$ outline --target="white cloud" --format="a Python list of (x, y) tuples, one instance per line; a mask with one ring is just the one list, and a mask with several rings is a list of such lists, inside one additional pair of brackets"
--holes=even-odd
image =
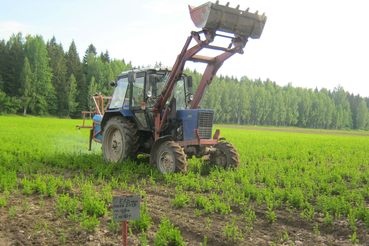
[(10, 33), (10, 35), (13, 33), (18, 33), (16, 32), (22, 31), (28, 28), (29, 26), (18, 22), (10, 21), (6, 21), (4, 22), (0, 22), (0, 35), (3, 36), (2, 34), (5, 33)]

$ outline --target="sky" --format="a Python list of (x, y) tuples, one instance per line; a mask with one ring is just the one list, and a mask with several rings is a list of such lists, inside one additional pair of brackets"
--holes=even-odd
[[(235, 8), (239, 3), (241, 11), (249, 7), (251, 12), (258, 10), (261, 15), (264, 11), (268, 19), (260, 39), (249, 39), (242, 55), (236, 54), (224, 63), (217, 74), (264, 80), (268, 78), (281, 86), (291, 83), (296, 87), (326, 89), (332, 90), (340, 84), (348, 92), (369, 97), (369, 79), (367, 75), (369, 71), (369, 16), (366, 12), (369, 6), (369, 2), (365, 0), (342, 1), (322, 0), (297, 1), (293, 0), (232, 0), (229, 6)], [(172, 66), (191, 32), (201, 30), (192, 23), (187, 5), (200, 6), (207, 0), (106, 0), (102, 1), (88, 0), (65, 0), (61, 1), (39, 0), (16, 0), (12, 1), (0, 0), (0, 39), (8, 40), (13, 33), (22, 32), (23, 36), (30, 35), (42, 35), (45, 42), (55, 36), (57, 42), (62, 44), (66, 52), (74, 39), (81, 59), (90, 44), (94, 45), (99, 53), (108, 50), (110, 57), (132, 62), (133, 66), (148, 66), (160, 62), (165, 66)], [(204, 64), (187, 62), (185, 66), (203, 73), (205, 68)], [(225, 5), (227, 1), (220, 0), (218, 4)]]

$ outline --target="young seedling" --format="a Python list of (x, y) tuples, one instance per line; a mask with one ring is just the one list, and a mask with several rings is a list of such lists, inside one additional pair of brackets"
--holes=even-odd
[(174, 228), (174, 225), (167, 219), (165, 215), (164, 215), (160, 225), (159, 226), (160, 230), (157, 233), (155, 237), (154, 244), (156, 246), (167, 245), (171, 245), (184, 246), (185, 244), (181, 235), (178, 227)]
[(202, 211), (198, 209), (195, 209), (194, 214), (198, 217), (200, 217), (202, 215)]
[(69, 190), (71, 190), (73, 188), (73, 184), (71, 180), (69, 179), (65, 182), (64, 187), (64, 189)]
[(204, 243), (200, 244), (200, 246), (206, 246), (207, 244), (207, 238), (208, 237), (204, 236)]
[(276, 216), (274, 211), (272, 211), (273, 205), (272, 205), (269, 207), (268, 208), (269, 211), (265, 212), (268, 214), (266, 216), (268, 220), (270, 223), (274, 223), (276, 220)]
[(140, 237), (139, 235), (139, 238), (141, 245), (149, 245), (149, 241), (147, 239), (147, 235), (143, 229), (142, 228), (142, 233)]
[(87, 229), (91, 231), (93, 231), (97, 230), (98, 226), (99, 226), (100, 222), (96, 217), (96, 215), (95, 213), (93, 217), (90, 217), (84, 220), (80, 223), (80, 226), (85, 229)]
[(191, 201), (192, 200), (188, 197), (188, 193), (187, 192), (184, 194), (180, 192), (178, 192), (175, 196), (175, 197), (172, 202), (173, 202), (173, 206), (179, 208), (186, 207)]
[(333, 217), (329, 215), (329, 214), (327, 211), (325, 218), (324, 216), (324, 221), (326, 225), (330, 225), (333, 224)]
[(6, 206), (7, 202), (6, 203), (6, 198), (4, 197), (5, 198), (0, 198), (0, 208)]
[(47, 235), (49, 232), (47, 223), (44, 223), (44, 228), (43, 229), (46, 233)]
[(42, 228), (42, 226), (40, 222), (39, 223), (37, 219), (34, 226), (34, 227), (37, 231), (38, 230)]
[(320, 234), (320, 232), (318, 228), (318, 224), (316, 224), (313, 228), (316, 236), (319, 236)]
[(131, 225), (139, 229), (140, 230), (149, 230), (153, 222), (151, 222), (152, 218), (150, 217), (148, 213), (147, 203), (146, 200), (144, 204), (140, 209), (140, 220), (134, 220), (130, 222)]
[(235, 240), (234, 241), (238, 239), (243, 240), (242, 234), (242, 230), (238, 231), (238, 226), (235, 226), (235, 216), (233, 216), (233, 221), (231, 225), (230, 226), (228, 221), (226, 226), (222, 228), (225, 237), (227, 237), (229, 239)]
[(60, 243), (65, 243), (66, 239), (65, 235), (64, 234), (63, 232), (61, 236), (58, 240)]
[(12, 217), (16, 216), (15, 215), (16, 208), (15, 208), (12, 206), (9, 210), (9, 215)]
[(208, 216), (207, 219), (205, 228), (206, 230), (210, 230), (211, 222), (210, 218)]
[(41, 209), (43, 209), (45, 204), (45, 202), (43, 200), (43, 196), (41, 193), (40, 198), (40, 200), (39, 205)]
[(356, 238), (356, 232), (354, 232), (352, 236), (350, 235), (349, 234), (350, 239), (349, 240), (354, 243), (355, 243), (355, 244), (359, 242), (359, 239)]
[(26, 197), (24, 197), (24, 202), (22, 206), (23, 212), (26, 212), (30, 207), (30, 206), (27, 202)]

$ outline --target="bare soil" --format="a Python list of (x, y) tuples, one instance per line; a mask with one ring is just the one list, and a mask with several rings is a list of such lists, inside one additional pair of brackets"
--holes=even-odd
[[(301, 209), (288, 210), (285, 208), (275, 209), (276, 219), (275, 223), (269, 223), (266, 216), (268, 210), (266, 205), (258, 205), (251, 201), (247, 206), (251, 205), (256, 214), (256, 219), (252, 225), (252, 230), (248, 232), (245, 228), (248, 224), (244, 220), (240, 206), (231, 206), (232, 213), (224, 216), (220, 214), (203, 214), (199, 217), (194, 214), (196, 208), (193, 203), (186, 207), (177, 209), (172, 206), (172, 202), (175, 192), (175, 187), (158, 182), (155, 186), (149, 185), (140, 187), (146, 191), (146, 195), (141, 202), (147, 201), (149, 214), (152, 218), (153, 225), (147, 232), (147, 237), (150, 245), (154, 245), (154, 239), (164, 214), (174, 225), (180, 229), (184, 242), (190, 246), (197, 246), (204, 242), (204, 235), (208, 238), (207, 245), (223, 245), (227, 246), (246, 245), (340, 245), (356, 245), (349, 241), (350, 237), (353, 233), (349, 226), (346, 218), (333, 218), (333, 225), (325, 225), (324, 220), (324, 214), (315, 213), (315, 218), (311, 221), (300, 218)], [(99, 218), (100, 224), (98, 230), (94, 231), (85, 230), (80, 227), (78, 222), (74, 222), (66, 217), (58, 217), (55, 208), (57, 196), (52, 198), (45, 196), (43, 200), (45, 204), (42, 208), (38, 194), (33, 194), (26, 197), (28, 208), (24, 208), (24, 196), (20, 189), (10, 195), (5, 206), (0, 209), (0, 246), (11, 245), (99, 245), (122, 245), (122, 231), (110, 231), (107, 224), (111, 221), (109, 214)], [(254, 130), (292, 132), (318, 134), (369, 136), (367, 135), (277, 129), (227, 126), (220, 127)], [(236, 218), (236, 225), (242, 233), (243, 240), (226, 238), (222, 231), (227, 223), (231, 224), (234, 214)], [(369, 229), (360, 221), (356, 221), (358, 245), (369, 245)], [(128, 236), (128, 245), (141, 245), (138, 238), (142, 234), (137, 228), (132, 228), (132, 234)], [(114, 197), (123, 194), (132, 194), (129, 190), (114, 189)], [(79, 189), (75, 187), (69, 192), (71, 197), (81, 195)], [(10, 216), (9, 211), (13, 205), (15, 209), (15, 216)], [(211, 222), (210, 229), (206, 229), (208, 216)], [(65, 178), (72, 177), (72, 172), (66, 174)], [(112, 209), (112, 204), (108, 204), (108, 210)], [(57, 194), (62, 194), (63, 190), (59, 189)], [(318, 231), (312, 229), (318, 224)], [(210, 192), (201, 194), (210, 196)], [(98, 190), (100, 185), (95, 184)], [(81, 206), (78, 212), (82, 212)]]
[[(199, 246), (204, 240), (204, 236), (208, 237), (207, 245), (322, 245), (354, 245), (349, 239), (349, 235), (354, 234), (348, 225), (347, 219), (333, 219), (333, 225), (328, 226), (324, 223), (323, 214), (316, 213), (314, 220), (310, 221), (300, 218), (301, 209), (287, 210), (283, 208), (275, 210), (277, 220), (270, 224), (266, 218), (267, 205), (258, 205), (250, 201), (248, 205), (251, 205), (256, 214), (256, 219), (252, 225), (252, 232), (247, 232), (245, 228), (246, 224), (240, 206), (231, 206), (232, 213), (224, 216), (220, 214), (203, 214), (198, 217), (194, 214), (196, 208), (193, 203), (186, 207), (177, 209), (172, 206), (172, 201), (176, 187), (157, 182), (155, 186), (149, 185), (141, 186), (147, 192), (142, 201), (147, 201), (149, 214), (152, 218), (153, 226), (147, 232), (147, 237), (150, 241), (149, 245), (154, 245), (155, 234), (159, 229), (159, 224), (165, 214), (174, 225), (180, 229), (184, 242), (188, 245)], [(122, 245), (122, 234), (121, 230), (114, 232), (110, 231), (108, 225), (111, 217), (107, 214), (99, 218), (101, 222), (98, 230), (94, 231), (85, 230), (80, 227), (78, 222), (74, 222), (66, 217), (58, 217), (55, 210), (56, 198), (44, 197), (45, 205), (41, 209), (39, 194), (33, 194), (26, 197), (29, 208), (24, 211), (24, 195), (19, 191), (11, 194), (5, 207), (0, 208), (0, 246), (13, 245)], [(239, 231), (242, 231), (243, 240), (235, 240), (224, 237), (223, 230), (227, 223), (231, 224), (234, 214), (236, 218), (236, 225)], [(356, 224), (357, 228), (357, 236), (360, 241), (357, 245), (369, 245), (369, 229), (359, 220)], [(128, 238), (128, 245), (140, 245), (138, 238), (141, 232), (136, 228), (132, 228), (132, 234)], [(128, 190), (115, 189), (114, 196), (118, 196), (123, 193), (130, 194)], [(71, 197), (80, 195), (78, 188), (68, 191)], [(9, 209), (13, 206), (16, 210), (14, 216), (9, 216)], [(208, 216), (211, 221), (210, 229), (206, 229)], [(312, 228), (318, 224), (319, 234)], [(112, 209), (112, 204), (108, 204), (108, 210)], [(57, 194), (62, 194), (63, 190), (59, 189)], [(210, 196), (210, 192), (202, 194)], [(99, 191), (99, 185), (95, 185)], [(81, 206), (78, 212), (82, 212)], [(284, 236), (287, 232), (288, 237)]]

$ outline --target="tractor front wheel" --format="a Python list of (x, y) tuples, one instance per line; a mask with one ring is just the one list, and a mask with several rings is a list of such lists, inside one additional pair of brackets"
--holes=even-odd
[(218, 144), (214, 146), (217, 150), (215, 153), (210, 154), (210, 164), (216, 166), (221, 169), (225, 169), (226, 170), (230, 168), (238, 168), (240, 163), (239, 159), (239, 155), (236, 148), (235, 149), (234, 145), (228, 142), (219, 142)]
[(128, 120), (122, 117), (113, 117), (108, 121), (106, 125), (103, 133), (102, 146), (103, 155), (106, 163), (111, 162), (119, 162), (123, 163), (129, 156), (133, 159), (137, 156), (138, 142), (137, 130), (134, 124)]
[(156, 163), (158, 168), (161, 173), (165, 175), (167, 173), (175, 173), (181, 171), (182, 173), (186, 173), (187, 169), (186, 155), (184, 153), (180, 145), (177, 143), (173, 141), (167, 141), (162, 144), (158, 150)]

